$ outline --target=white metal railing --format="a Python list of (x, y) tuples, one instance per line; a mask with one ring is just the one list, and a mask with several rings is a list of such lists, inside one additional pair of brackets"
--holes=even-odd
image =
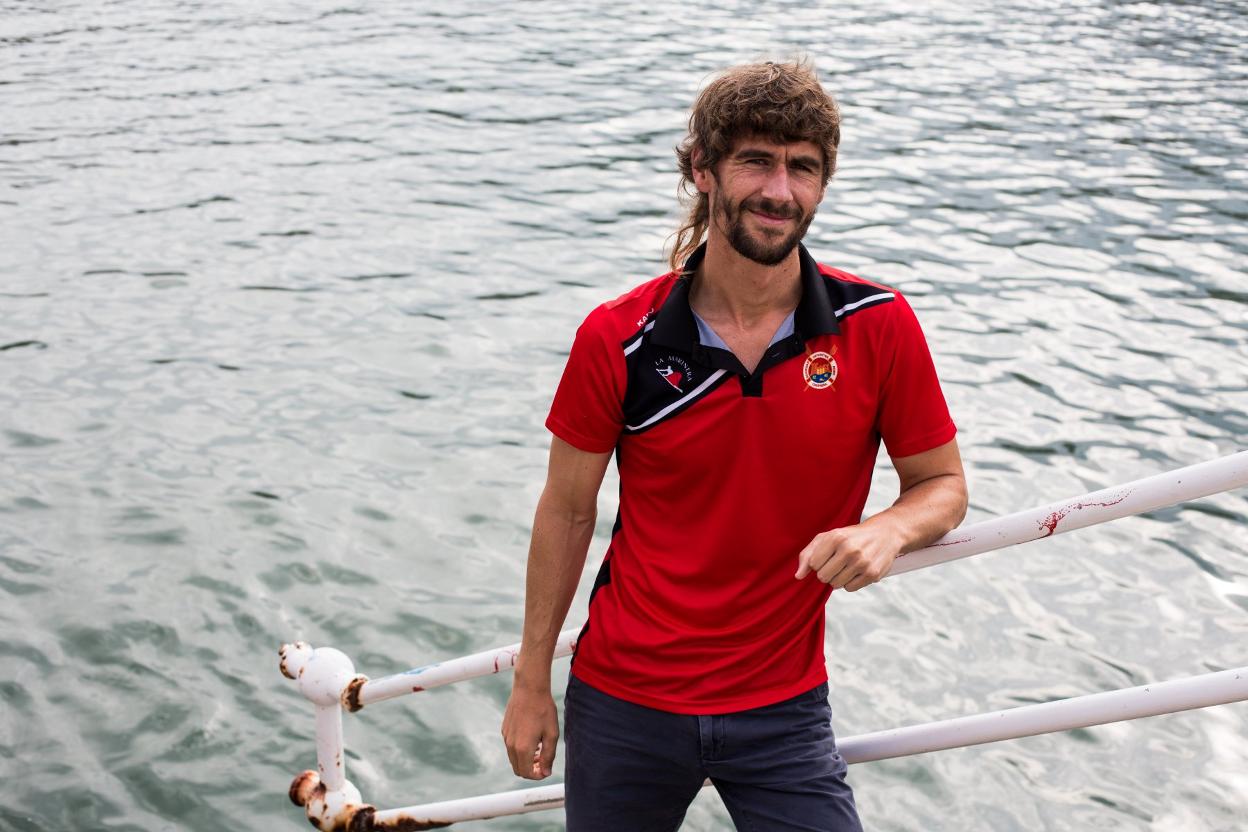
[[(434, 829), (458, 822), (562, 807), (564, 785), (558, 784), (382, 811), (366, 804), (345, 775), (342, 714), (377, 702), (513, 668), (520, 650), (519, 643), (373, 680), (356, 673), (350, 658), (339, 651), (298, 642), (281, 647), (281, 670), (315, 706), (318, 770), (300, 773), (291, 785), (290, 797), (322, 832)], [(1248, 666), (1181, 679), (845, 738), (838, 744), (843, 757), (851, 764), (1035, 735), (1248, 700)], [(898, 558), (887, 577), (1148, 511), (1248, 485), (1247, 451), (958, 529), (928, 547)], [(554, 657), (572, 654), (579, 630), (570, 629), (560, 633)]]

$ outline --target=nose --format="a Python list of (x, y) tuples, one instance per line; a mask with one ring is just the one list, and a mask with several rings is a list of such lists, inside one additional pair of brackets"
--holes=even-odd
[(788, 203), (793, 200), (793, 196), (790, 179), (786, 165), (781, 164), (773, 166), (763, 185), (762, 196), (775, 202)]

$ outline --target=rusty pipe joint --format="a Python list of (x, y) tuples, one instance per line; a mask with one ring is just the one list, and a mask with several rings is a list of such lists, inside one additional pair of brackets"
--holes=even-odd
[(364, 803), (358, 790), (347, 781), (342, 788), (335, 791), (328, 791), (315, 771), (307, 770), (297, 776), (290, 786), (289, 795), (293, 803), (304, 808), (310, 823), (321, 832), (373, 832), (376, 828), (374, 821), (375, 807)]
[(283, 644), (279, 650), (280, 662), (279, 666), (282, 673), (286, 678), (297, 681), (311, 657), (314, 649), (304, 641)]
[(328, 706), (340, 704), (343, 693), (356, 674), (353, 664), (348, 656), (335, 648), (323, 647), (311, 651), (311, 655), (298, 673), (298, 686), (304, 696), (318, 706)]
[(297, 642), (290, 644), (284, 644), (279, 651), (281, 672), (288, 678), (296, 681), (302, 694), (316, 705), (340, 704), (348, 710), (354, 712), (360, 710), (359, 691), (369, 677), (356, 673), (352, 662), (345, 654), (334, 648), (313, 648), (305, 642)]

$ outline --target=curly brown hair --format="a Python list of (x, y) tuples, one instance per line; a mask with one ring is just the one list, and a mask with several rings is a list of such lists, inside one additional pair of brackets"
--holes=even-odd
[(693, 159), (695, 151), (699, 152), (698, 168), (712, 170), (741, 137), (754, 134), (778, 142), (812, 141), (822, 149), (824, 186), (835, 172), (840, 133), (840, 112), (834, 99), (824, 91), (809, 60), (804, 58), (788, 63), (769, 62), (740, 65), (722, 72), (699, 94), (688, 121), (688, 134), (676, 149), (681, 176), (678, 192), (689, 210), (681, 227), (672, 235), (675, 239), (669, 258), (671, 268), (676, 271), (701, 242), (709, 223), (709, 198), (693, 186)]

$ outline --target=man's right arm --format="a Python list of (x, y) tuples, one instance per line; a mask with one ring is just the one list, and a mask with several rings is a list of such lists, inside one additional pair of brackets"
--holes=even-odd
[(552, 441), (547, 480), (536, 511), (527, 566), (525, 611), (521, 652), (517, 659), (512, 691), (501, 730), (514, 773), (528, 779), (543, 779), (551, 773), (559, 731), (557, 712), (551, 691), (551, 664), (557, 640), (578, 585), (595, 525), (597, 495), (612, 453), (591, 453), (578, 449), (556, 436)]

